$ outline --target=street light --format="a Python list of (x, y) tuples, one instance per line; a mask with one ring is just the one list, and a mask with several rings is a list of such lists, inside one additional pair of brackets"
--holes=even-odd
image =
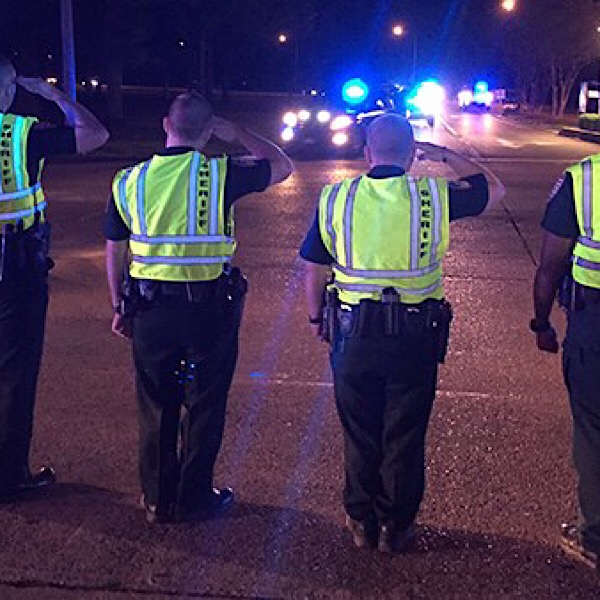
[[(293, 40), (294, 61), (293, 64), (293, 91), (297, 91), (299, 86), (299, 44), (297, 36), (293, 36), (292, 40)], [(282, 46), (288, 42), (288, 36), (284, 33), (280, 33), (278, 37), (278, 41)]]
[(393, 36), (400, 37), (404, 34), (404, 29), (402, 25), (394, 25), (392, 29)]
[(503, 0), (501, 4), (503, 10), (507, 12), (511, 12), (515, 10), (516, 6), (516, 0)]
[[(412, 83), (416, 83), (416, 76), (417, 54), (417, 33), (411, 33), (413, 48), (412, 71)], [(406, 33), (405, 27), (401, 24), (395, 24), (392, 28), (392, 33), (394, 37), (399, 38), (403, 37)]]

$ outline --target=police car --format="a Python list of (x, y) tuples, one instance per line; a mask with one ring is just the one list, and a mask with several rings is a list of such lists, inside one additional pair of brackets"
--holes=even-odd
[(306, 97), (304, 101), (286, 111), (282, 116), (280, 139), (284, 148), (291, 154), (299, 154), (303, 152), (330, 153), (352, 157), (360, 154), (364, 143), (365, 126), (379, 115), (392, 112), (406, 116), (412, 123), (423, 122), (432, 127), (442, 111), (444, 99), (444, 91), (438, 83), (433, 80), (424, 81), (414, 86), (406, 86), (391, 82), (378, 83), (373, 89), (361, 78), (353, 78), (344, 84), (341, 91), (341, 102), (337, 105), (331, 101), (327, 102), (323, 96)]
[(473, 112), (490, 111), (494, 99), (494, 94), (489, 89), (487, 82), (483, 81), (478, 81), (472, 89), (465, 87), (458, 93), (458, 104), (461, 111)]
[(343, 105), (328, 100), (322, 96), (306, 96), (283, 113), (281, 120), (280, 142), (283, 147), (292, 155), (324, 153), (339, 156), (351, 156), (359, 154), (363, 145), (363, 134), (357, 123), (356, 116)]

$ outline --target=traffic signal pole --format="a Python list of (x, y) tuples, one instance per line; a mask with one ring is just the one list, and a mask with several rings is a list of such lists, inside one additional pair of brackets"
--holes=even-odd
[(75, 61), (72, 0), (61, 0), (61, 26), (62, 48), (62, 78), (63, 90), (72, 100), (76, 100), (76, 84)]

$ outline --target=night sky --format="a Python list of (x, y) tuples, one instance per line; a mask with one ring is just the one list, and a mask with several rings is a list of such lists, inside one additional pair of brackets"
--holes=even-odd
[[(501, 12), (498, 0), (344, 0), (301, 1), (271, 0), (74, 0), (78, 77), (103, 76), (110, 60), (118, 54), (123, 58), (125, 83), (161, 85), (168, 77), (169, 84), (186, 83), (194, 69), (194, 58), (200, 36), (205, 34), (210, 49), (212, 78), (216, 85), (226, 85), (233, 89), (287, 89), (298, 53), (298, 79), (302, 87), (326, 89), (351, 76), (405, 80), (411, 76), (414, 58), (418, 78), (435, 77), (456, 87), (484, 77), (494, 86), (511, 85), (509, 71), (503, 63), (503, 41), (518, 17)], [(3, 20), (11, 26), (3, 28), (0, 51), (12, 57), (20, 71), (47, 76), (60, 74), (60, 0), (3, 0)], [(407, 32), (402, 38), (393, 38), (391, 31), (393, 23), (402, 23)], [(281, 31), (289, 35), (290, 42), (282, 46), (276, 40)]]

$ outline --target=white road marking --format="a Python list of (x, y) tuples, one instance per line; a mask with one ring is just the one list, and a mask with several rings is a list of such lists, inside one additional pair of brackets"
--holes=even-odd
[[(264, 377), (252, 377), (241, 381), (234, 381), (233, 385), (244, 386), (261, 384), (262, 385), (297, 387), (323, 389), (333, 389), (333, 383), (322, 381), (304, 381), (280, 379), (272, 379)], [(440, 397), (451, 398), (457, 398), (461, 397), (487, 399), (501, 399), (519, 397), (515, 394), (492, 394), (484, 392), (468, 391), (437, 390), (436, 395)]]
[(580, 158), (545, 158), (523, 157), (486, 157), (480, 159), (480, 162), (489, 163), (523, 163), (546, 164), (563, 164), (567, 165), (577, 161)]
[(521, 148), (524, 146), (521, 144), (519, 144), (512, 141), (501, 138), (496, 138), (496, 141), (501, 145), (505, 147), (513, 148), (514, 149)]

